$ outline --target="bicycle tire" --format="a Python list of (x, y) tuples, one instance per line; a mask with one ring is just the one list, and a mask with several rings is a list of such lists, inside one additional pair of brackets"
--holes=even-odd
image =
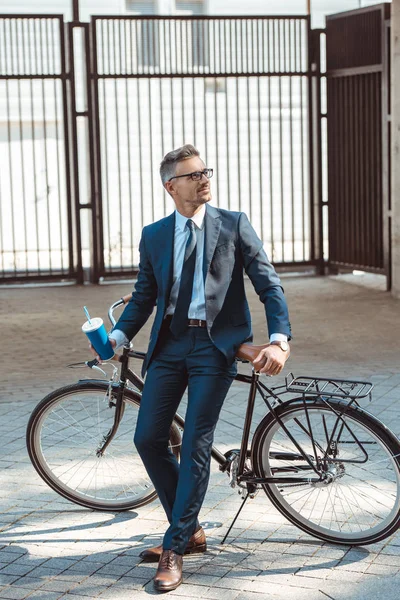
[[(331, 424), (333, 408), (346, 422), (350, 429), (340, 423), (342, 432), (332, 444), (331, 449), (337, 447), (339, 451), (338, 457), (329, 459), (326, 464), (333, 479), (327, 484), (262, 484), (263, 489), (273, 504), (288, 520), (308, 534), (324, 541), (349, 545), (361, 545), (374, 543), (386, 538), (395, 532), (400, 524), (400, 444), (398, 438), (380, 421), (368, 412), (340, 400), (326, 398), (322, 400), (308, 397), (306, 401), (309, 412), (311, 428), (320, 418), (324, 432), (328, 417)], [(297, 440), (315, 465), (309, 435), (301, 427), (307, 422), (303, 398), (296, 398), (275, 408), (276, 418), (271, 412), (260, 422), (253, 437), (251, 455), (254, 472), (257, 477), (270, 477), (284, 472), (284, 468), (295, 476), (316, 475), (304, 459), (295, 458), (297, 450), (277, 419), (282, 421), (291, 433), (297, 428), (299, 432)], [(334, 430), (333, 423), (328, 433), (318, 434), (321, 439), (325, 436), (326, 448), (320, 443), (321, 451), (327, 450), (329, 437)], [(359, 461), (363, 456), (362, 446), (368, 457), (369, 464), (366, 470)], [(322, 514), (323, 509), (331, 506), (330, 524)], [(358, 478), (362, 476), (369, 477), (369, 485)], [(358, 437), (360, 433), (364, 439)]]
[[(109, 386), (107, 382), (94, 380), (87, 380), (60, 388), (50, 393), (40, 401), (31, 414), (27, 427), (26, 440), (29, 457), (35, 469), (42, 479), (57, 493), (73, 503), (95, 510), (117, 512), (137, 508), (153, 501), (158, 496), (150, 480), (147, 489), (144, 483), (145, 491), (136, 498), (108, 499), (93, 497), (93, 485), (91, 481), (91, 492), (86, 494), (71, 487), (64, 481), (60, 479), (60, 472), (63, 468), (62, 460), (72, 465), (78, 448), (88, 449), (80, 469), (89, 459), (93, 462), (104, 460), (104, 457), (96, 457), (96, 446), (101, 438), (91, 435), (93, 428), (87, 433), (87, 428), (92, 405), (88, 402), (77, 401), (84, 395), (104, 398), (101, 410), (109, 409), (104, 399)], [(140, 405), (141, 395), (135, 391), (125, 388), (123, 400), (125, 404), (125, 412), (114, 438), (103, 456), (108, 456), (113, 450), (113, 444), (121, 446), (120, 438), (124, 435), (130, 448), (130, 440), (133, 454), (135, 450), (133, 439), (133, 424), (125, 434), (123, 430), (127, 406), (132, 413), (132, 421)], [(176, 423), (171, 423), (169, 443), (176, 457), (179, 458), (181, 435)], [(53, 426), (52, 414), (60, 405), (63, 412), (59, 427), (51, 430), (46, 437), (46, 419)], [(63, 400), (73, 404), (71, 419), (64, 416), (65, 406), (62, 406)], [(106, 434), (112, 424), (114, 409), (110, 418), (102, 424), (101, 434)], [(60, 431), (64, 436), (68, 434), (71, 428), (71, 434), (64, 443), (60, 451), (57, 447), (57, 436), (61, 437)], [(76, 410), (83, 414), (83, 426), (80, 419), (75, 419), (75, 399)], [(87, 446), (81, 440), (85, 435), (90, 438)], [(53, 464), (49, 464), (49, 454), (54, 458)], [(109, 480), (105, 480), (104, 487), (110, 487)], [(52, 446), (51, 434), (56, 439)], [(96, 478), (99, 466), (94, 469)], [(65, 480), (64, 472), (70, 474), (64, 468), (63, 475)], [(101, 494), (96, 487), (94, 492)], [(118, 464), (114, 467), (118, 471)]]

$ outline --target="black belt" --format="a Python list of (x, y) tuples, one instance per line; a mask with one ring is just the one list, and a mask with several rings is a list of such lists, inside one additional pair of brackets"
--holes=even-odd
[[(208, 323), (204, 320), (198, 319), (188, 319), (187, 322), (187, 326), (190, 327), (197, 327), (206, 328)], [(173, 315), (167, 315), (164, 320), (169, 325), (172, 319)]]

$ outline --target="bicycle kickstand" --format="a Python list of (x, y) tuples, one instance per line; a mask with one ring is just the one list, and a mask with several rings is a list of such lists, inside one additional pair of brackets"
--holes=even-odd
[(241, 505), (238, 510), (230, 526), (221, 543), (221, 545), (223, 545), (230, 532), (236, 521), (245, 503), (249, 496), (249, 491), (247, 491), (247, 494), (243, 500)]

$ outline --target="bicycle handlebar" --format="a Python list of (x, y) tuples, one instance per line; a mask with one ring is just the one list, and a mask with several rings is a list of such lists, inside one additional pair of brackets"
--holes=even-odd
[(116, 322), (113, 315), (114, 310), (118, 307), (124, 304), (127, 304), (132, 297), (132, 293), (131, 293), (119, 299), (118, 301), (111, 305), (108, 312), (108, 316), (110, 321), (113, 326), (115, 326)]

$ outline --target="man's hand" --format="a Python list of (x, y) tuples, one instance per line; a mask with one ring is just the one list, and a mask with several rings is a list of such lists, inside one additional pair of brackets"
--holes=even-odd
[(278, 375), (282, 370), (290, 354), (290, 349), (285, 353), (279, 346), (271, 345), (261, 351), (253, 362), (254, 368), (261, 373), (273, 376), (274, 375)]
[[(100, 364), (102, 364), (102, 360), (100, 358), (98, 354), (90, 342), (89, 344), (89, 349), (90, 351)], [(117, 343), (115, 339), (110, 338), (110, 342), (112, 347), (115, 348)]]

